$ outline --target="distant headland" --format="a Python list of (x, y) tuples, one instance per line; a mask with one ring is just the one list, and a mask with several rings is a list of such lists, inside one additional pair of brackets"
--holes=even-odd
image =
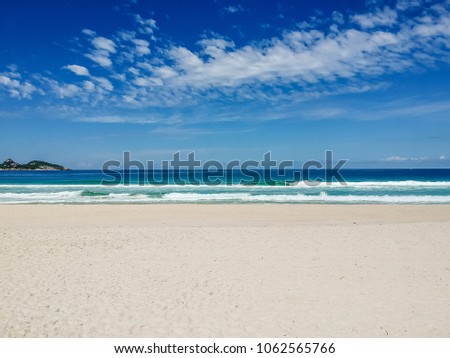
[(26, 164), (22, 164), (18, 163), (11, 159), (6, 160), (0, 164), (0, 170), (71, 170), (60, 165), (49, 163), (44, 161), (34, 160)]

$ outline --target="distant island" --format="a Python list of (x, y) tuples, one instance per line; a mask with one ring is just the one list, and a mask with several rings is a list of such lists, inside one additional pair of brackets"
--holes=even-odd
[(34, 160), (26, 164), (22, 164), (18, 163), (11, 159), (6, 159), (0, 166), (0, 170), (70, 170), (60, 165), (49, 163), (44, 161)]

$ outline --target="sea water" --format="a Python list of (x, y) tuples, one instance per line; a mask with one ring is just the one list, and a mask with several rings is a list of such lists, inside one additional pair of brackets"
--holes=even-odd
[[(184, 173), (185, 177), (189, 176), (197, 178), (195, 184), (180, 185), (171, 172), (157, 171), (147, 175), (141, 172), (130, 172), (127, 181), (117, 185), (111, 185), (111, 178), (99, 170), (41, 171), (0, 171), (0, 204), (17, 204), (52, 203), (56, 204), (121, 203), (139, 204), (164, 203), (289, 203), (300, 204), (311, 203), (350, 204), (383, 203), (417, 204), (438, 203), (450, 203), (450, 169), (344, 169), (339, 172), (345, 180), (345, 184), (336, 181), (324, 182), (325, 173), (318, 171), (309, 175), (310, 181), (285, 180), (287, 176), (282, 176), (276, 171), (270, 173), (271, 179), (261, 174), (262, 179), (255, 181), (241, 173), (235, 172), (228, 176), (228, 180), (218, 185), (206, 185), (201, 172)], [(110, 184), (105, 185), (102, 180)]]

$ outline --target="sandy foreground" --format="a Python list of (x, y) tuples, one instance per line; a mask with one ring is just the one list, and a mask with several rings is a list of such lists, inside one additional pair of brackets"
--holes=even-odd
[(418, 205), (412, 206), (374, 205), (171, 205), (32, 205), (0, 206), (0, 337), (450, 337), (450, 205)]

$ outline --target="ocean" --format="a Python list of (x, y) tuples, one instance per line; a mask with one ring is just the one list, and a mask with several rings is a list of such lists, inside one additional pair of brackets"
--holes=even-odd
[[(181, 178), (197, 178), (195, 184), (182, 185), (177, 181), (172, 172), (157, 170), (150, 173), (128, 172), (125, 181), (118, 185), (112, 185), (109, 177), (100, 170), (38, 171), (0, 171), (0, 204), (36, 204), (40, 203), (63, 204), (88, 204), (92, 203), (111, 204), (119, 203), (136, 204), (181, 203), (279, 203), (303, 204), (307, 203), (322, 204), (441, 204), (450, 203), (450, 169), (343, 169), (339, 172), (345, 180), (345, 185), (335, 181), (329, 182), (319, 182), (325, 178), (325, 173), (319, 170), (310, 173), (309, 178), (315, 178), (311, 182), (297, 181), (293, 174), (281, 175), (276, 171), (269, 173), (258, 172), (266, 179), (251, 178), (243, 173), (234, 172), (227, 175), (227, 182), (217, 185), (206, 185), (202, 172), (182, 173)], [(102, 184), (102, 180), (106, 180), (109, 184)]]

